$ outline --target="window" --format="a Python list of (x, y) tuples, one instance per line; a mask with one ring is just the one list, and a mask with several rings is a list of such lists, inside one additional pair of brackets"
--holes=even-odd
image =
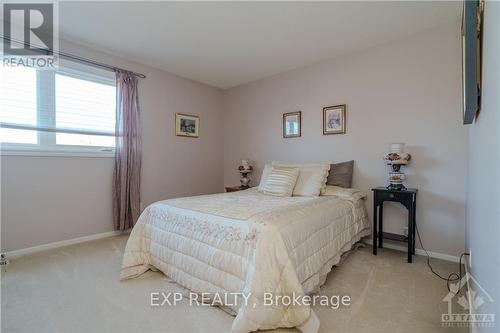
[(62, 67), (56, 72), (25, 67), (10, 68), (6, 67), (0, 67), (0, 139), (2, 151), (67, 152), (71, 153), (86, 152), (110, 152), (115, 146), (115, 124), (116, 90), (113, 73), (101, 70), (73, 66), (71, 67)]
[[(55, 80), (56, 84), (56, 127), (60, 128), (80, 130), (99, 131), (114, 135), (115, 121), (115, 87), (113, 86), (80, 79), (60, 74), (56, 74)], [(73, 145), (100, 146), (109, 147), (114, 146), (114, 136), (107, 136), (61, 133), (56, 133), (56, 144), (61, 145)]]
[[(36, 70), (32, 68), (27, 68), (21, 67), (16, 69), (8, 68), (3, 68), (0, 72), (0, 116), (1, 122), (24, 125), (29, 125), (34, 126), (37, 122), (37, 103)], [(29, 131), (6, 128), (0, 128), (0, 142), (11, 143), (38, 144), (37, 132), (33, 131)]]

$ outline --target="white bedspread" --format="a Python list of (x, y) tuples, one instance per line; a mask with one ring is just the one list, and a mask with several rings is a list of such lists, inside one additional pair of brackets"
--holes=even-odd
[(320, 324), (308, 305), (276, 306), (265, 306), (262, 301), (264, 293), (272, 293), (276, 295), (304, 295), (315, 291), (324, 281), (332, 266), (339, 262), (341, 254), (350, 249), (353, 244), (370, 232), (365, 208), (358, 192), (353, 195), (311, 197), (276, 197), (262, 194), (253, 189), (243, 191), (162, 201), (151, 205), (145, 209), (132, 231), (125, 250), (121, 275), (122, 279), (135, 277), (151, 268), (156, 268), (187, 289), (199, 293), (243, 293), (250, 296), (246, 305), (242, 301), (238, 308), (233, 309), (237, 314), (232, 326), (233, 332), (248, 332), (257, 330), (299, 326), (303, 331), (316, 331)]

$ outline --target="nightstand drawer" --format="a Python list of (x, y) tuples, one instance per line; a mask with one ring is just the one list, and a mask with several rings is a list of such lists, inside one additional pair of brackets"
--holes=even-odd
[(407, 190), (397, 191), (390, 191), (383, 188), (378, 188), (373, 190), (376, 194), (374, 198), (376, 206), (377, 205), (385, 201), (390, 201), (399, 202), (406, 206), (414, 201), (415, 196), (416, 192), (411, 189)]
[(404, 200), (410, 196), (411, 196), (411, 193), (406, 194), (400, 193), (388, 192), (380, 191), (377, 195), (377, 199), (385, 201), (395, 201), (400, 202), (398, 201)]

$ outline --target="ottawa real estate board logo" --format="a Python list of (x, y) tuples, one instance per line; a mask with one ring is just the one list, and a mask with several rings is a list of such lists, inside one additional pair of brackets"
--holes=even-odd
[(447, 313), (443, 313), (441, 317), (442, 327), (486, 327), (490, 328), (495, 327), (495, 314), (482, 311), (481, 307), (488, 303), (494, 303), (493, 299), (488, 293), (477, 281), (470, 273), (467, 272), (458, 283), (450, 284), (450, 292), (441, 300), (448, 303), (448, 309)]
[(33, 67), (39, 69), (56, 69), (58, 57), (57, 57), (59, 45), (58, 34), (58, 9), (57, 2), (34, 2), (2, 1), (2, 35), (3, 39), (2, 48), (2, 63), (4, 67)]

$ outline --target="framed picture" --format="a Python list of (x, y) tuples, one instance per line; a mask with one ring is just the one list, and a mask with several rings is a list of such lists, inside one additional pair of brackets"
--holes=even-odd
[(342, 134), (346, 133), (346, 105), (340, 105), (325, 107), (323, 109), (323, 135), (338, 134)]
[(296, 112), (284, 113), (283, 116), (283, 138), (289, 138), (300, 137), (301, 135), (301, 110)]
[(175, 132), (177, 136), (193, 137), (196, 138), (199, 136), (199, 132), (200, 120), (198, 116), (188, 115), (184, 114), (176, 113), (175, 118)]
[(481, 105), (482, 73), (482, 50), (483, 18), (484, 0), (478, 1), (464, 1), (462, 15), (462, 78), (463, 110), (463, 124), (472, 124), (477, 115), (479, 114)]

